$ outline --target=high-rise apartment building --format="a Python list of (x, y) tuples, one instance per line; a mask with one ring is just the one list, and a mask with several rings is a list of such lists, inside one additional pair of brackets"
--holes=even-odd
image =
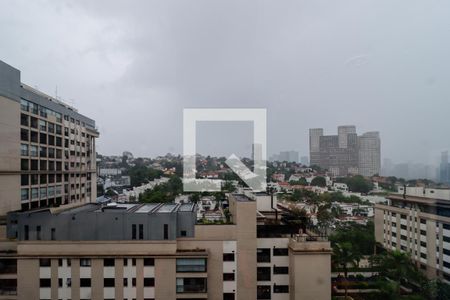
[(16, 299), (90, 299), (94, 300), (107, 299), (147, 300), (204, 299), (216, 300), (251, 299), (308, 299), (331, 300), (331, 245), (324, 237), (293, 232), (291, 226), (279, 225), (267, 219), (271, 216), (258, 211), (257, 202), (242, 194), (234, 194), (229, 197), (230, 223), (210, 225), (196, 224), (196, 205), (192, 203), (180, 204), (141, 204), (135, 203), (111, 205), (87, 204), (79, 206), (54, 208), (29, 212), (11, 213), (8, 217), (8, 229), (9, 247), (13, 249), (8, 256), (0, 255), (0, 267), (6, 265), (10, 281), (9, 291), (17, 291)]
[(335, 176), (343, 176), (355, 174), (359, 174), (365, 176), (371, 176), (380, 173), (380, 140), (378, 132), (368, 132), (358, 137), (355, 126), (338, 126), (338, 135), (323, 135), (323, 129), (319, 128), (314, 129), (310, 129), (310, 164), (319, 166), (324, 169), (326, 169)]
[(22, 210), (80, 202), (90, 202), (96, 199), (96, 163), (95, 140), (99, 135), (94, 121), (78, 113), (76, 109), (56, 99), (22, 83), (20, 79), (20, 71), (0, 61), (0, 138), (1, 142), (0, 153), (0, 215), (5, 215), (8, 211)]
[(435, 189), (419, 187), (399, 187), (399, 193), (388, 196), (388, 204), (375, 204), (375, 240), (389, 250), (397, 250), (408, 253), (420, 268), (426, 273), (429, 278), (441, 278), (450, 284), (450, 189)]
[(381, 156), (380, 158), (381, 151), (380, 138), (378, 132), (367, 132), (358, 137), (358, 174), (365, 176), (371, 176), (380, 173), (381, 167)]
[(314, 129), (309, 129), (309, 136), (310, 156), (310, 165), (318, 165), (321, 163), (320, 146), (320, 139), (323, 135), (323, 129), (321, 128), (312, 128)]
[(445, 151), (441, 153), (441, 160), (439, 170), (439, 181), (443, 183), (450, 183), (450, 164), (449, 160), (448, 151)]

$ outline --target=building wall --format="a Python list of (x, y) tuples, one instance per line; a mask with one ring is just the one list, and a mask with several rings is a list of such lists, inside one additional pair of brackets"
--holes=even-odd
[(0, 215), (4, 215), (9, 211), (20, 209), (20, 155), (20, 145), (19, 141), (20, 137), (20, 128), (19, 124), (20, 116), (20, 107), (19, 103), (11, 100), (4, 97), (0, 96), (0, 135), (1, 139), (0, 156)]

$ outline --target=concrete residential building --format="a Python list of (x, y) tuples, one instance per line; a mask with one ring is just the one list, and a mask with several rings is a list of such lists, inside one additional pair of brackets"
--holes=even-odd
[(390, 250), (395, 249), (400, 251), (409, 253), (411, 257), (426, 274), (430, 278), (440, 278), (450, 283), (450, 190), (446, 189), (432, 189), (420, 187), (401, 187), (398, 194), (393, 194), (388, 197), (388, 204), (375, 204), (375, 235), (376, 241), (382, 244), (386, 249)]
[(365, 176), (371, 176), (380, 173), (380, 140), (378, 132), (369, 132), (362, 135), (358, 136), (356, 132), (356, 127), (352, 125), (338, 126), (338, 135), (323, 135), (323, 129), (320, 128), (310, 129), (310, 164), (319, 166), (324, 169), (328, 170), (333, 176), (342, 176), (359, 174)]
[(20, 80), (20, 71), (0, 61), (0, 138), (1, 142), (0, 153), (0, 215), (5, 215), (7, 212), (20, 209), (25, 210), (42, 207), (79, 202), (83, 203), (94, 201), (96, 197), (96, 163), (95, 138), (99, 135), (96, 129), (94, 121), (80, 114), (73, 108), (54, 98), (24, 84)]
[(381, 166), (381, 161), (380, 138), (378, 132), (367, 132), (358, 137), (358, 145), (359, 149), (358, 158), (358, 174), (365, 176), (372, 176), (376, 174), (380, 174)]
[[(298, 299), (331, 300), (331, 244), (322, 237), (292, 233), (289, 226), (264, 224), (264, 215), (257, 211), (257, 202), (241, 194), (234, 194), (229, 197), (230, 222), (225, 224), (209, 225), (196, 224), (196, 205), (191, 203), (177, 204), (120, 204), (105, 206), (98, 204), (44, 209), (28, 212), (16, 212), (8, 215), (8, 242), (1, 243), (1, 266), (8, 267), (9, 286), (0, 285), (0, 295), (3, 288), (10, 293), (10, 299), (130, 299), (144, 300), (199, 299), (221, 300), (238, 299)], [(13, 285), (16, 281), (17, 291)]]

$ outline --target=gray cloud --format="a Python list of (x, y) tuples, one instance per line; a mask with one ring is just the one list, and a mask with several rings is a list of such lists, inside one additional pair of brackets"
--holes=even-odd
[[(450, 3), (443, 1), (309, 1), (177, 1), (19, 1), (4, 1), (0, 13), (0, 59), (22, 70), (22, 80), (53, 95), (57, 84), (59, 95), (68, 100), (72, 99), (81, 112), (97, 120), (101, 135), (98, 150), (109, 155), (127, 149), (138, 155), (153, 155), (182, 151), (182, 109), (186, 107), (264, 107), (268, 109), (269, 153), (290, 149), (299, 150), (303, 156), (308, 150), (308, 127), (324, 127), (328, 133), (334, 133), (339, 124), (355, 124), (359, 131), (380, 130), (382, 138), (382, 156), (399, 161), (434, 161), (439, 151), (450, 148), (449, 123), (450, 40)], [(240, 154), (249, 154), (249, 147), (245, 140), (249, 130), (236, 130), (223, 127), (219, 134), (231, 143), (203, 143), (198, 147), (215, 153), (218, 144), (227, 152), (234, 152), (238, 140)], [(211, 129), (210, 134), (206, 141), (215, 140)]]

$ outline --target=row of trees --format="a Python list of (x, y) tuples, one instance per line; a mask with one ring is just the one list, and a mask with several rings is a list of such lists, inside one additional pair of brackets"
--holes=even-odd
[(364, 257), (369, 257), (370, 263), (372, 267), (370, 271), (377, 271), (379, 275), (372, 286), (377, 292), (365, 294), (364, 299), (384, 299), (388, 300), (407, 299), (415, 299), (419, 300), (432, 299), (441, 300), (446, 299), (450, 299), (450, 286), (439, 280), (428, 280), (412, 261), (408, 254), (398, 251), (384, 251), (378, 254), (375, 254), (376, 243), (373, 234), (374, 230), (374, 226), (373, 222), (368, 222), (367, 226), (356, 224), (345, 225), (338, 228), (335, 233), (329, 236), (333, 250), (332, 262), (335, 269), (343, 272), (345, 293), (347, 298), (348, 281), (348, 274), (350, 270), (358, 269), (360, 260)]

